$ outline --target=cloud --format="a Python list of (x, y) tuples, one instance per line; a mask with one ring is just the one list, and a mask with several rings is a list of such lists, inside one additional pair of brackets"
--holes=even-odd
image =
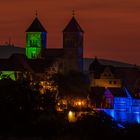
[[(91, 0), (87, 0), (85, 1), (81, 1), (81, 3), (79, 4), (75, 4), (76, 6), (79, 10), (94, 11), (111, 11), (109, 12), (113, 11), (111, 12), (116, 11), (139, 11), (140, 13), (140, 4), (139, 0), (93, 0), (95, 1)], [(67, 7), (71, 7), (69, 6), (67, 5)]]
[[(54, 46), (62, 46), (62, 36), (61, 31), (70, 19), (73, 8), (76, 10), (76, 16), (78, 20), (80, 25), (82, 26), (85, 31), (85, 52), (86, 56), (93, 56), (112, 57), (114, 56), (119, 59), (119, 51), (122, 54), (120, 55), (128, 57), (133, 50), (133, 56), (139, 49), (138, 45), (140, 44), (139, 38), (140, 36), (140, 17), (139, 19), (140, 11), (140, 0), (69, 0), (71, 1), (65, 0), (0, 0), (0, 31), (0, 37), (3, 38), (5, 37), (7, 39), (8, 34), (13, 33), (15, 38), (15, 42), (22, 45), (25, 40), (25, 28), (31, 23), (33, 19), (35, 14), (35, 10), (38, 10), (39, 16), (43, 24), (47, 28), (48, 32), (49, 47)], [(130, 58), (127, 59), (130, 60)]]

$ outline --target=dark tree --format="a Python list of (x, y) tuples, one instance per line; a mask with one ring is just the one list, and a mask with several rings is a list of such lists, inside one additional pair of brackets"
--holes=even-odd
[(87, 97), (87, 95), (90, 89), (90, 86), (88, 77), (82, 73), (72, 72), (71, 73), (65, 74), (57, 74), (53, 76), (53, 80), (56, 82), (57, 86), (58, 84), (59, 96), (65, 97), (63, 96), (72, 96), (70, 97), (76, 96)]

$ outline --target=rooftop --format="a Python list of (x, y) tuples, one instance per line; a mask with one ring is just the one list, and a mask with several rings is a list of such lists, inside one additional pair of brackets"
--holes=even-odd
[(27, 32), (47, 32), (37, 17), (36, 17), (32, 23), (28, 28), (26, 31)]
[(78, 23), (74, 16), (73, 16), (69, 23), (68, 24), (64, 29), (63, 32), (84, 32)]

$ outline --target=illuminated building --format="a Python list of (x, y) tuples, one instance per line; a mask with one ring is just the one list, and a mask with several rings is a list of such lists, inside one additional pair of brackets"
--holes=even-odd
[(51, 49), (47, 47), (47, 33), (45, 29), (42, 25), (37, 16), (33, 22), (26, 31), (26, 55), (28, 59), (44, 59), (47, 61), (48, 59), (54, 61), (54, 63), (59, 63), (58, 66), (58, 70), (65, 73), (72, 71), (76, 71), (81, 72), (83, 71), (83, 31), (79, 24), (78, 23), (74, 15), (66, 27), (64, 28), (63, 33), (63, 48), (60, 49), (54, 48)]
[[(90, 96), (91, 102), (92, 105), (94, 109), (98, 108), (102, 110), (103, 110), (115, 120), (124, 123), (133, 123), (135, 122), (140, 123), (140, 98), (139, 98), (136, 96), (134, 96), (134, 92), (132, 93), (130, 89), (123, 87), (125, 88), (108, 88), (98, 87), (94, 87), (93, 89), (92, 87), (92, 92)], [(137, 91), (136, 93), (138, 93)]]
[[(57, 87), (54, 84), (50, 79), (51, 76), (56, 73), (68, 73), (72, 71), (81, 72), (85, 72), (89, 75), (90, 81), (91, 90), (91, 94), (94, 98), (93, 103), (92, 104), (93, 108), (100, 108), (117, 110), (125, 112), (140, 114), (140, 92), (135, 90), (140, 88), (140, 71), (139, 67), (131, 65), (123, 66), (108, 64), (100, 63), (102, 62), (95, 57), (94, 61), (85, 66), (83, 56), (84, 31), (83, 30), (78, 23), (74, 15), (63, 31), (63, 44), (62, 48), (48, 48), (47, 43), (47, 36), (49, 35), (46, 30), (41, 23), (38, 17), (36, 17), (26, 31), (26, 46), (25, 50), (8, 46), (7, 49), (14, 50), (15, 54), (11, 55), (10, 53), (6, 58), (0, 59), (0, 80), (8, 77), (14, 80), (25, 79), (31, 81), (31, 86), (38, 82), (40, 86), (40, 93), (43, 94), (48, 89), (51, 91), (57, 91)], [(81, 108), (87, 106), (87, 98), (83, 98), (75, 97), (77, 98), (64, 101), (65, 99), (60, 100), (60, 102), (64, 108), (67, 108), (67, 104), (77, 107)], [(140, 120), (137, 115), (138, 123)], [(124, 87), (128, 87), (128, 90), (124, 88)], [(87, 71), (84, 70), (86, 66)], [(92, 96), (90, 101), (92, 102)], [(110, 114), (115, 114), (114, 112)], [(3, 49), (4, 47), (0, 48)]]
[(47, 33), (45, 29), (40, 22), (38, 18), (39, 17), (36, 17), (33, 22), (26, 31), (26, 55), (28, 59), (34, 59), (41, 58), (42, 56), (43, 51), (46, 47), (46, 37)]
[(26, 31), (26, 44), (25, 48), (24, 53), (18, 53), (14, 54), (9, 57), (4, 59), (0, 59), (0, 72), (1, 70), (0, 80), (3, 78), (10, 78), (14, 80), (29, 80), (31, 86), (33, 90), (36, 90), (36, 85), (38, 85), (39, 90), (41, 94), (45, 94), (48, 89), (51, 92), (58, 94), (58, 88), (51, 79), (52, 75), (57, 73), (66, 74), (72, 72), (70, 71), (79, 72), (83, 72), (83, 44), (84, 32), (78, 23), (74, 15), (73, 15), (71, 19), (64, 29), (63, 32), (63, 44), (62, 48), (48, 48), (47, 43), (47, 38), (48, 34), (45, 28), (44, 28), (37, 15), (33, 21)]
[(91, 82), (90, 86), (93, 87), (107, 87), (105, 88), (109, 87), (120, 88), (122, 85), (121, 77), (120, 79), (115, 77), (117, 76), (112, 72), (115, 71), (115, 70), (116, 69), (111, 66), (107, 66), (106, 64), (106, 66), (99, 63), (99, 62), (96, 57), (95, 59), (91, 64), (89, 68), (90, 74), (90, 82), (91, 80), (90, 84)]
[(94, 109), (99, 108), (103, 110), (108, 114), (114, 118), (114, 120), (119, 121), (125, 123), (133, 123), (135, 122), (140, 123), (140, 93), (140, 87), (139, 82), (140, 72), (139, 67), (134, 66), (128, 67), (115, 67), (111, 65), (109, 65), (101, 64), (97, 58), (95, 58), (95, 59), (91, 64), (89, 68), (90, 75), (90, 79), (91, 85), (90, 83), (91, 88), (91, 92), (90, 96), (91, 104)]
[(116, 62), (116, 63), (112, 61), (108, 62), (96, 58), (88, 65), (89, 67), (89, 75), (90, 79), (91, 87), (114, 87), (118, 88), (124, 86), (130, 87), (133, 88), (140, 88), (140, 81), (139, 83), (140, 75), (140, 67), (135, 65), (126, 64), (118, 62)]
[(36, 16), (31, 25), (27, 28), (26, 33), (26, 40), (25, 57), (23, 52), (21, 53), (13, 54), (13, 55), (9, 57), (4, 59), (0, 59), (0, 71), (3, 73), (8, 74), (12, 72), (15, 76), (15, 78), (11, 78), (15, 80), (24, 78), (28, 77), (30, 80), (34, 81), (38, 80), (39, 81), (45, 81), (47, 76), (49, 76), (55, 73), (68, 73), (72, 71), (81, 72), (83, 71), (83, 32), (74, 15), (66, 27), (64, 28), (63, 33), (63, 47), (59, 49), (57, 48), (48, 48), (47, 45), (47, 33), (36, 14)]

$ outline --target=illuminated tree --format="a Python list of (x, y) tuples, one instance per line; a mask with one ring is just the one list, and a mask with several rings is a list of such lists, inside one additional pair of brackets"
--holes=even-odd
[(16, 80), (16, 76), (14, 75), (16, 75), (14, 71), (1, 71), (0, 74), (0, 80), (4, 78), (9, 78), (13, 80)]

